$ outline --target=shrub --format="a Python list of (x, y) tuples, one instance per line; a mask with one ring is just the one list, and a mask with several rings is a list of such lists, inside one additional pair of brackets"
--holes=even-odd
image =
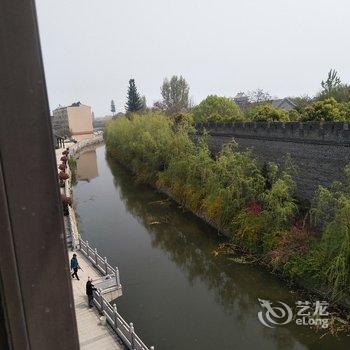
[(111, 123), (106, 127), (104, 135), (108, 153), (123, 162), (142, 180), (167, 191), (179, 202), (194, 212), (201, 214), (221, 229), (232, 234), (232, 241), (251, 253), (263, 258), (270, 266), (291, 276), (314, 282), (313, 284), (327, 286), (334, 301), (349, 292), (350, 276), (350, 166), (345, 169), (346, 180), (344, 184), (336, 183), (330, 188), (319, 187), (311, 212), (312, 229), (324, 229), (322, 238), (311, 237), (309, 227), (305, 225), (306, 220), (301, 220), (303, 225), (297, 225), (300, 214), (294, 196), (295, 184), (292, 178), (293, 168), (288, 157), (282, 172), (275, 163), (267, 163), (261, 170), (250, 152), (238, 152), (235, 142), (228, 143), (216, 158), (212, 157), (204, 138), (194, 144), (189, 135), (190, 128), (187, 118), (178, 117), (174, 119), (158, 114), (140, 116), (136, 114), (129, 119), (122, 117)]
[(350, 112), (349, 114), (350, 109), (348, 103), (341, 103), (337, 102), (334, 98), (330, 98), (322, 101), (317, 101), (306, 107), (303, 114), (301, 118), (302, 121), (343, 121), (350, 120)]
[(195, 121), (202, 122), (228, 122), (239, 121), (243, 119), (239, 108), (236, 104), (232, 99), (226, 97), (222, 97), (214, 95), (210, 95), (197, 106), (192, 109), (193, 116)]
[(277, 108), (274, 107), (267, 103), (262, 103), (255, 107), (250, 110), (247, 115), (248, 118), (254, 121), (264, 122), (267, 121), (271, 122), (276, 121), (289, 121), (289, 119), (288, 115), (284, 110)]

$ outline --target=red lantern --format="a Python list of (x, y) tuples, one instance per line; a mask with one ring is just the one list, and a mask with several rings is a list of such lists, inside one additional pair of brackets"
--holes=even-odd
[(60, 180), (67, 180), (69, 177), (70, 176), (66, 173), (62, 171), (61, 172), (60, 171), (58, 175), (59, 179)]
[(61, 171), (65, 172), (65, 171), (67, 167), (66, 165), (62, 163), (62, 165), (61, 163), (58, 167)]
[(65, 194), (61, 194), (61, 198), (62, 202), (63, 203), (71, 206), (73, 202), (72, 203), (72, 199), (71, 197), (67, 197)]

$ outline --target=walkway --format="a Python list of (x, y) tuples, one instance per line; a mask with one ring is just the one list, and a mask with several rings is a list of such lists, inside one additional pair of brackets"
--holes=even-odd
[[(89, 309), (87, 303), (87, 298), (85, 292), (85, 285), (88, 277), (95, 279), (101, 277), (101, 276), (92, 266), (87, 260), (79, 251), (75, 251), (77, 258), (82, 269), (78, 271), (78, 273), (80, 280), (72, 279), (72, 284), (74, 296), (75, 308), (79, 336), (80, 348), (84, 350), (90, 350), (94, 349), (103, 350), (111, 350), (116, 349), (120, 350), (125, 349), (121, 342), (113, 331), (109, 326), (101, 326), (99, 323), (99, 316), (96, 308)], [(69, 251), (69, 259), (71, 259), (73, 252)]]

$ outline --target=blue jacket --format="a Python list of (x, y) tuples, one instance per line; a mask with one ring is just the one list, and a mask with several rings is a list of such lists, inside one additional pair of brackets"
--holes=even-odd
[(76, 258), (72, 258), (70, 264), (71, 269), (78, 268), (78, 260)]

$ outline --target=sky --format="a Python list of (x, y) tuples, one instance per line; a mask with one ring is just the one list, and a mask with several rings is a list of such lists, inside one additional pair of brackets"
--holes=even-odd
[(314, 95), (320, 88), (320, 82), (331, 68), (337, 69), (343, 83), (350, 83), (350, 0), (131, 0), (36, 0), (43, 57), (51, 111), (59, 105), (66, 105), (79, 101), (92, 106), (96, 118), (110, 114), (110, 101), (115, 100), (117, 112), (124, 112), (129, 78), (134, 78), (140, 94), (145, 95), (149, 106), (161, 99), (160, 88), (164, 78), (174, 75), (182, 75), (190, 85), (190, 95), (196, 104), (210, 94), (232, 97), (238, 92), (244, 92), (262, 88), (275, 97), (298, 96), (305, 94)]

